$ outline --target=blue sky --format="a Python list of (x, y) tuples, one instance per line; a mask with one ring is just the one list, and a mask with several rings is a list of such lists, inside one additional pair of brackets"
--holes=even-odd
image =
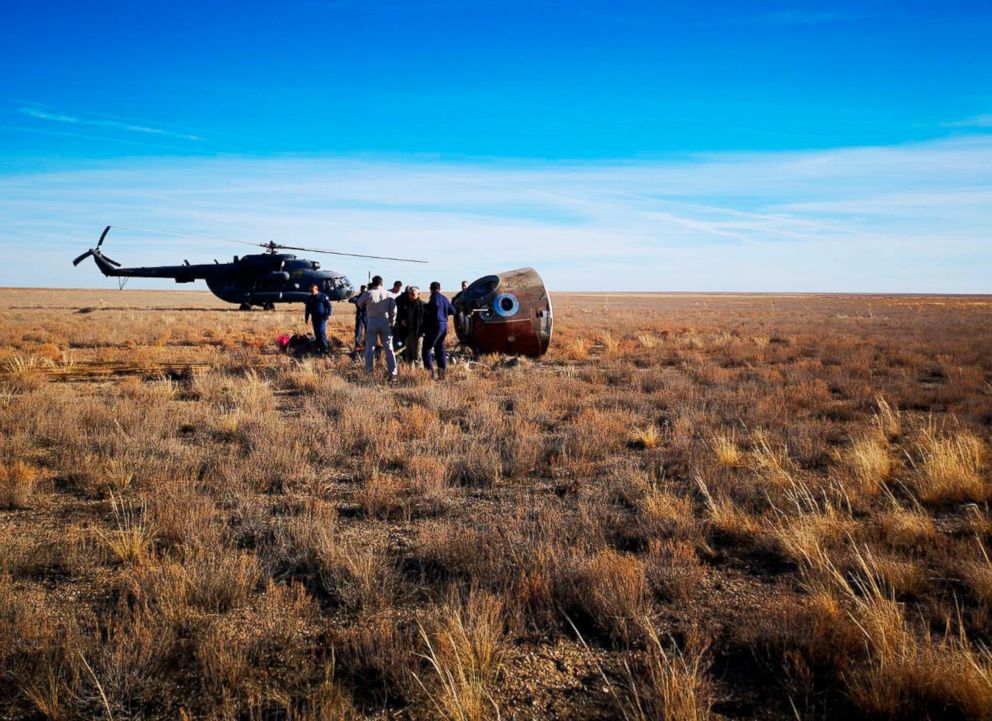
[[(428, 258), (432, 266), (375, 266), (387, 275), (428, 274), (449, 284), (500, 269), (534, 264), (557, 289), (991, 292), (992, 274), (992, 7), (986, 2), (689, 3), (292, 0), (284, 3), (88, 2), (0, 2), (0, 245), (17, 249), (0, 268), (0, 285), (117, 287), (88, 264), (73, 270), (68, 260), (93, 242), (104, 224), (124, 226), (111, 236), (112, 257), (134, 264), (225, 257), (239, 248), (155, 232), (162, 230)], [(370, 269), (366, 261), (327, 263), (360, 278)]]

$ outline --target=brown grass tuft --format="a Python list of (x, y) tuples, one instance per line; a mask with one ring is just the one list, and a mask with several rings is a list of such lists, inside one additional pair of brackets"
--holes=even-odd
[(743, 465), (744, 460), (743, 455), (737, 443), (735, 434), (719, 434), (714, 436), (712, 442), (713, 451), (719, 463), (724, 466), (733, 467)]
[(116, 526), (114, 530), (101, 532), (101, 536), (107, 548), (124, 565), (137, 565), (147, 560), (153, 551), (156, 534), (155, 530), (146, 517), (144, 506), (136, 506), (126, 503), (118, 497), (111, 495), (111, 502)]
[(505, 652), (506, 626), (502, 604), (496, 596), (472, 591), (464, 602), (452, 600), (440, 610), (430, 632), (421, 627), (420, 632), (425, 648), (424, 658), (429, 664), (433, 673), (433, 682), (426, 683), (417, 677), (417, 681), (428, 696), (438, 714), (453, 721), (479, 721), (500, 715), (492, 694), (492, 688), (500, 669)]
[(652, 424), (641, 428), (635, 428), (631, 431), (630, 438), (631, 444), (637, 447), (645, 449), (651, 449), (657, 447), (660, 439), (656, 426)]
[(922, 433), (917, 446), (919, 461), (918, 472), (915, 478), (915, 488), (920, 500), (928, 505), (966, 501), (978, 502), (987, 500), (992, 494), (992, 484), (983, 476), (987, 452), (981, 440), (967, 431), (961, 431), (949, 436), (943, 436), (931, 427)]
[(572, 601), (594, 626), (618, 640), (625, 642), (631, 642), (639, 633), (638, 622), (649, 609), (648, 587), (645, 562), (634, 556), (606, 549), (580, 562), (575, 575), (572, 590)]
[(40, 470), (36, 467), (21, 460), (17, 460), (10, 464), (0, 468), (0, 508), (7, 509), (22, 509), (28, 507), (41, 475)]

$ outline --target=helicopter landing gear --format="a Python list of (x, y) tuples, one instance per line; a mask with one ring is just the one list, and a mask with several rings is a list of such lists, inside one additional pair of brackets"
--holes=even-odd
[(239, 307), (240, 312), (241, 311), (250, 311), (252, 306), (248, 303), (241, 303)]
[(261, 306), (262, 310), (270, 311), (275, 309), (275, 307), (274, 303), (268, 302), (261, 304)]

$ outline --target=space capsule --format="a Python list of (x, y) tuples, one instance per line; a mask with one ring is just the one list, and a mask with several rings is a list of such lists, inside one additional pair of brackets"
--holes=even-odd
[(551, 341), (553, 317), (550, 297), (541, 278), (533, 268), (524, 268), (481, 277), (451, 299), (455, 312), (455, 329), (460, 342), (478, 353), (496, 353), (537, 357), (545, 354)]

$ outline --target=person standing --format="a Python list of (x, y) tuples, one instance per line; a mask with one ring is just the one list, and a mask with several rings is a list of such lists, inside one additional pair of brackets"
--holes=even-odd
[[(397, 317), (402, 304), (405, 299), (406, 294), (401, 280), (395, 280), (389, 292), (397, 302)], [(403, 344), (403, 337), (396, 325), (392, 328), (393, 334), (394, 352), (399, 352)]]
[(367, 289), (367, 285), (361, 285), (359, 293), (349, 298), (348, 302), (354, 304), (356, 308), (354, 340), (354, 348), (357, 349), (363, 347), (366, 333), (366, 312), (365, 308), (358, 305), (358, 300)]
[(425, 367), (433, 377), (433, 358), (437, 357), (438, 373), (436, 377), (440, 380), (444, 380), (446, 376), (447, 358), (444, 344), (448, 328), (448, 319), (454, 312), (451, 302), (440, 291), (440, 283), (435, 281), (430, 284), (431, 296), (425, 305), (424, 314), (425, 331), (423, 349), (423, 359)]
[(403, 359), (412, 365), (417, 363), (421, 353), (420, 348), (423, 331), (424, 312), (425, 304), (421, 299), (419, 289), (415, 286), (409, 286), (406, 293), (397, 301), (397, 327), (403, 342)]
[(376, 341), (381, 343), (386, 359), (387, 368), (391, 381), (396, 380), (397, 370), (392, 344), (392, 328), (395, 321), (396, 306), (395, 299), (391, 293), (383, 288), (381, 276), (374, 276), (368, 289), (360, 297), (357, 304), (366, 310), (365, 368), (368, 374), (372, 374)]
[(409, 293), (411, 286), (407, 286), (405, 291), (396, 296), (396, 323), (393, 328), (393, 334), (394, 352), (398, 354), (404, 349), (405, 345), (406, 335), (403, 322), (407, 309)]
[(331, 301), (325, 293), (321, 292), (317, 284), (312, 284), (310, 290), (310, 296), (305, 303), (305, 323), (312, 319), (312, 323), (317, 345), (317, 353), (326, 354), (330, 350), (326, 334), (327, 319), (332, 315)]

